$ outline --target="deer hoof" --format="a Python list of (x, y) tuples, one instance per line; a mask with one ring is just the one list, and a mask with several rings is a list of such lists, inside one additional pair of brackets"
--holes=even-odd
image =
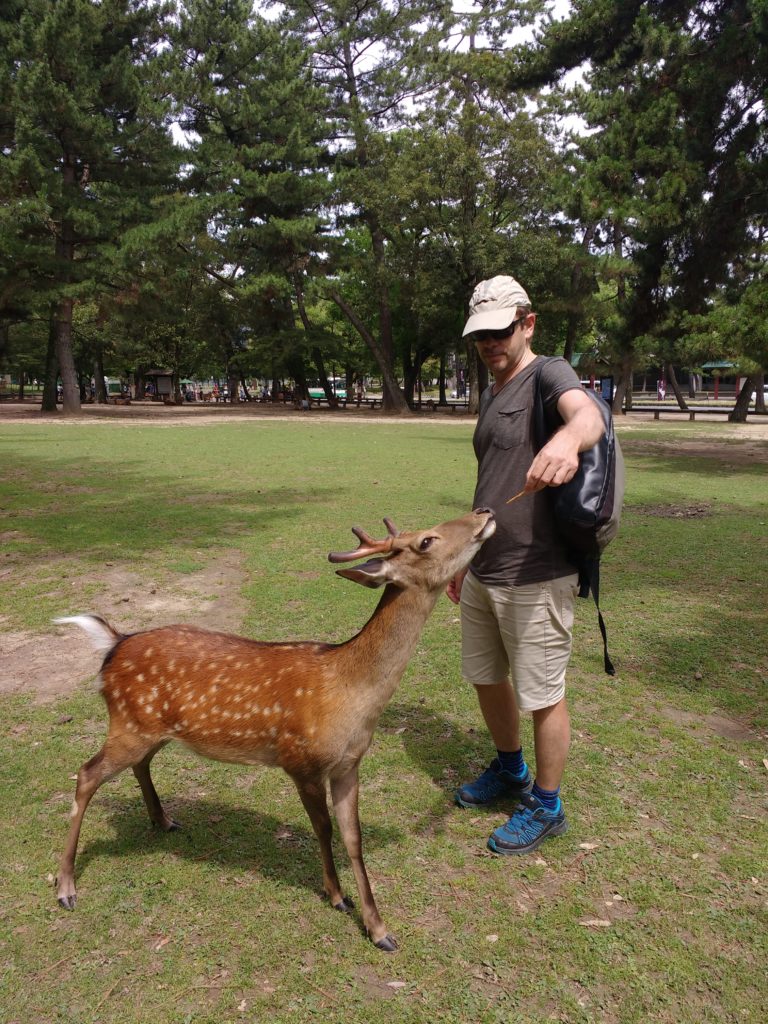
[(338, 903), (334, 904), (334, 909), (345, 913), (349, 913), (354, 909), (354, 904), (351, 898), (347, 897), (343, 897)]
[(75, 909), (77, 900), (76, 893), (68, 896), (62, 896), (58, 897), (58, 903), (63, 908), (71, 911)]
[(398, 944), (395, 938), (388, 934), (384, 938), (374, 943), (375, 947), (386, 952), (394, 952), (398, 950)]

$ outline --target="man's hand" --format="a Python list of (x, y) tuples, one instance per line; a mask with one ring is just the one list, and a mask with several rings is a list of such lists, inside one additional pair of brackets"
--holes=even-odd
[(460, 602), (460, 596), (463, 582), (468, 570), (465, 569), (455, 575), (453, 579), (448, 584), (446, 588), (446, 594), (453, 603), (458, 605)]
[(565, 429), (560, 429), (537, 454), (526, 476), (525, 491), (529, 493), (537, 491), (549, 486), (558, 486), (570, 480), (577, 471), (579, 464), (579, 450), (576, 441), (566, 434)]

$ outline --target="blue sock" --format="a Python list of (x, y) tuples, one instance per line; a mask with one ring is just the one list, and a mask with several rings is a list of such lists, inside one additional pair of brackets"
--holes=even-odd
[(560, 809), (561, 803), (559, 796), (560, 786), (553, 791), (542, 789), (535, 780), (531, 794), (536, 797), (547, 810), (557, 813)]
[(518, 778), (523, 778), (528, 770), (528, 767), (523, 756), (522, 747), (516, 751), (512, 752), (508, 752), (497, 750), (497, 755), (503, 771), (504, 770)]

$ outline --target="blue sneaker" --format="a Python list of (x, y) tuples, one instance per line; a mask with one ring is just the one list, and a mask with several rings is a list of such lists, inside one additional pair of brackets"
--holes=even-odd
[(495, 830), (488, 840), (488, 847), (495, 853), (504, 855), (529, 853), (536, 849), (547, 838), (564, 834), (569, 827), (561, 804), (557, 813), (546, 809), (536, 797), (529, 793), (521, 795), (519, 804), (509, 821)]
[(455, 802), (462, 807), (475, 807), (489, 803), (500, 798), (520, 799), (524, 794), (530, 793), (533, 785), (533, 780), (528, 769), (522, 779), (503, 769), (498, 758), (494, 758), (490, 765), (477, 779), (461, 786), (455, 795)]

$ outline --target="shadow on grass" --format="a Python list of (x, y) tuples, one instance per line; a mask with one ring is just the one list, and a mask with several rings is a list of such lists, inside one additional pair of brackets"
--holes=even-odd
[[(150, 858), (165, 854), (191, 862), (203, 862), (233, 871), (252, 872), (265, 879), (322, 896), (322, 867), (319, 845), (308, 821), (307, 826), (287, 825), (283, 819), (242, 806), (237, 807), (207, 799), (172, 799), (166, 802), (167, 809), (182, 826), (179, 830), (165, 833), (150, 824), (137, 788), (136, 800), (107, 796), (102, 809), (114, 831), (114, 837), (89, 840), (87, 815), (75, 867), (78, 884), (91, 893), (98, 892), (100, 864), (105, 858), (125, 858), (125, 875), (130, 876), (134, 869), (137, 885), (144, 877), (136, 858)], [(353, 914), (362, 932), (358, 896), (342, 841), (336, 828), (334, 836), (334, 855), (345, 895), (351, 897), (355, 905)], [(402, 832), (396, 828), (365, 823), (362, 852), (403, 842)]]
[[(491, 737), (482, 726), (478, 730), (461, 728), (455, 721), (431, 710), (428, 704), (398, 702), (387, 706), (377, 728), (381, 731), (396, 731), (410, 763), (427, 777), (440, 791), (440, 795), (424, 807), (420, 822), (416, 827), (430, 833), (440, 831), (442, 821), (457, 813), (463, 813), (455, 804), (454, 795), (460, 785), (477, 777), (488, 765), (490, 759), (495, 753)], [(473, 808), (471, 814), (495, 814), (513, 809), (516, 801), (502, 799), (490, 806)]]

